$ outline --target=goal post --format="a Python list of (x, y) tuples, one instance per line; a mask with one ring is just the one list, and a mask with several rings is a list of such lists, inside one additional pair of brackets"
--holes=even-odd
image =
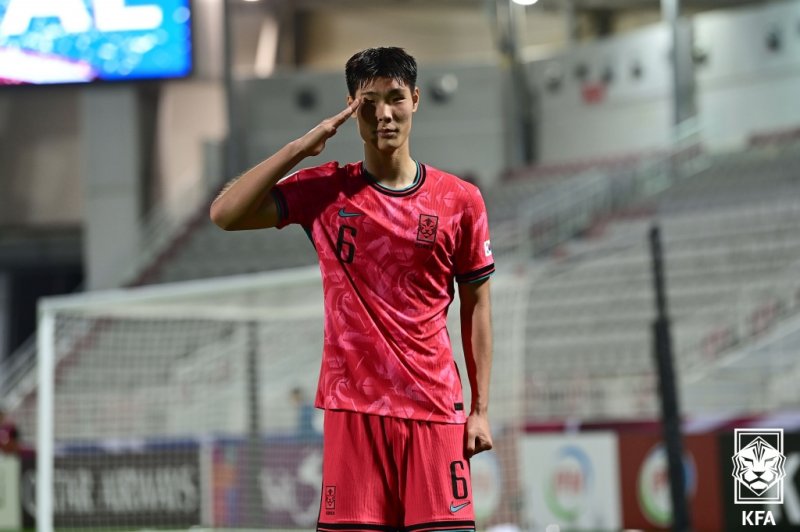
[(54, 427), (53, 416), (55, 372), (55, 315), (53, 311), (48, 309), (47, 302), (43, 301), (40, 305), (39, 312), (39, 320), (37, 332), (38, 355), (37, 360), (38, 400), (37, 435), (36, 446), (38, 459), (36, 474), (36, 520), (38, 530), (42, 532), (53, 532), (53, 514), (52, 510), (53, 490), (53, 461)]
[[(130, 449), (130, 460), (143, 460), (140, 448), (151, 440), (157, 440), (156, 447), (172, 440), (195, 438), (206, 454), (213, 453), (200, 441), (219, 431), (228, 437), (238, 435), (250, 440), (258, 427), (257, 389), (259, 382), (253, 335), (254, 325), (263, 324), (278, 330), (281, 322), (322, 320), (322, 302), (318, 268), (305, 268), (282, 272), (116, 290), (42, 299), (39, 307), (37, 396), (36, 401), (36, 521), (38, 530), (52, 530), (54, 526), (84, 525), (109, 526), (130, 524), (132, 512), (116, 524), (110, 520), (114, 513), (126, 514), (118, 508), (98, 508), (112, 503), (108, 500), (81, 500), (81, 496), (63, 494), (64, 490), (83, 490), (83, 497), (95, 497), (98, 489), (110, 490), (108, 478), (128, 472), (121, 449)], [(233, 402), (236, 416), (224, 411), (218, 418), (227, 418), (228, 423), (199, 423), (200, 427), (191, 427), (186, 418), (192, 414), (190, 405), (175, 413), (175, 396), (187, 390), (179, 388), (193, 382), (211, 383), (214, 377), (202, 372), (225, 357), (238, 358), (227, 371), (240, 370), (241, 376), (230, 378), (225, 390), (206, 390), (205, 395), (219, 402)], [(91, 465), (78, 471), (74, 478), (55, 468), (56, 457), (83, 452), (82, 463), (88, 464), (83, 447), (116, 448), (112, 454), (118, 462), (116, 469), (104, 472)], [(160, 351), (160, 356), (172, 356), (170, 383), (159, 386), (147, 381), (150, 371), (133, 360), (137, 355), (147, 359), (146, 347)], [(92, 518), (70, 522), (53, 523), (58, 509), (83, 504), (81, 512), (107, 513), (104, 523)], [(243, 506), (237, 524), (257, 525), (256, 503)], [(128, 381), (124, 391), (103, 384), (117, 371), (128, 372)], [(198, 501), (198, 524), (207, 524), (211, 503)], [(197, 496), (208, 498), (207, 479), (197, 479)], [(142, 465), (154, 475), (167, 475), (169, 468), (159, 472), (157, 463)], [(76, 488), (75, 480), (88, 471), (95, 476)], [(166, 410), (158, 423), (145, 419), (157, 410)], [(105, 412), (94, 403), (103, 403), (119, 412)], [(62, 459), (69, 471), (77, 461)], [(198, 473), (207, 458), (197, 458)], [(127, 401), (139, 403), (139, 408), (125, 406)], [(306, 377), (304, 385), (313, 385)], [(31, 426), (25, 432), (33, 435)]]

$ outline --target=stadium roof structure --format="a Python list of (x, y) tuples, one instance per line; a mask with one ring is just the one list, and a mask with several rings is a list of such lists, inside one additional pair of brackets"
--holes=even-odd
[[(336, 5), (341, 6), (373, 6), (382, 4), (387, 5), (422, 6), (448, 5), (457, 6), (472, 5), (478, 7), (486, 4), (488, 0), (337, 0)], [(583, 10), (596, 10), (600, 9), (609, 10), (649, 9), (660, 8), (661, 0), (573, 0), (576, 9)], [(682, 8), (707, 9), (718, 9), (746, 5), (763, 4), (765, 0), (678, 0)], [(329, 7), (334, 3), (329, 0), (294, 0), (294, 5), (299, 8), (308, 7)], [(556, 10), (563, 9), (565, 0), (540, 0), (534, 7), (539, 8)]]

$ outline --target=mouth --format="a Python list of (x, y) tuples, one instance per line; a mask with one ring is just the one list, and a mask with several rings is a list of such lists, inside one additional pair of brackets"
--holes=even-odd
[(393, 129), (380, 129), (376, 131), (376, 133), (379, 138), (392, 138), (396, 136), (397, 134), (397, 130)]

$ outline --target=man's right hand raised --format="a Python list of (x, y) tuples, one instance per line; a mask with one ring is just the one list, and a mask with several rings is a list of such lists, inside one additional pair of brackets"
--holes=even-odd
[(297, 141), (304, 156), (315, 156), (320, 154), (325, 148), (326, 141), (336, 134), (338, 128), (344, 124), (357, 110), (360, 105), (360, 99), (355, 99), (350, 105), (338, 114), (324, 120)]
[(241, 230), (274, 227), (279, 221), (278, 210), (269, 192), (282, 177), (306, 157), (318, 155), (324, 150), (326, 142), (358, 109), (360, 101), (355, 99), (346, 109), (322, 122), (303, 136), (291, 142), (267, 159), (249, 170), (226, 186), (210, 207), (210, 216), (216, 225), (226, 230)]

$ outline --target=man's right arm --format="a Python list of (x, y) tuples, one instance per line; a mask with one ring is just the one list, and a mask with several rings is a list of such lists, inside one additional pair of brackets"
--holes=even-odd
[(358, 99), (338, 114), (325, 120), (302, 137), (288, 144), (268, 158), (229, 183), (212, 203), (210, 210), (210, 217), (215, 224), (228, 231), (266, 228), (275, 226), (280, 222), (277, 206), (269, 193), (278, 181), (306, 157), (317, 155), (324, 149), (326, 141), (335, 134), (337, 129), (359, 108)]

